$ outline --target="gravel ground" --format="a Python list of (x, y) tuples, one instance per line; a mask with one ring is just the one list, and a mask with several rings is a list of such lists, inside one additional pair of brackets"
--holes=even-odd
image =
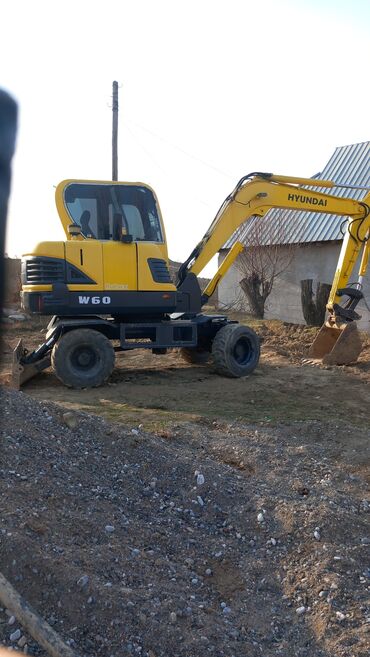
[[(23, 393), (0, 388), (1, 436), (0, 486), (2, 495), (0, 541), (1, 571), (27, 600), (80, 655), (160, 657), (247, 657), (280, 655), (284, 657), (367, 657), (369, 650), (370, 606), (369, 521), (365, 467), (356, 468), (338, 451), (338, 441), (351, 436), (352, 427), (318, 421), (296, 422), (272, 428), (220, 422), (187, 423), (155, 435), (144, 433), (140, 425), (128, 429), (95, 416), (68, 411), (53, 403), (39, 403)], [(6, 609), (0, 607), (0, 638), (3, 644), (36, 655), (45, 654)], [(368, 442), (369, 431), (356, 429), (357, 446)]]

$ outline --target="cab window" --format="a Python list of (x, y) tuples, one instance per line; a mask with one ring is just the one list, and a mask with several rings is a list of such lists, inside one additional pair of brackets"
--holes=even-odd
[(103, 240), (120, 240), (123, 235), (130, 235), (133, 241), (163, 242), (163, 237), (155, 199), (151, 190), (145, 187), (129, 185), (118, 185), (83, 183), (72, 183), (65, 188), (64, 195), (65, 204), (72, 221), (81, 227), (82, 234), (87, 238)]

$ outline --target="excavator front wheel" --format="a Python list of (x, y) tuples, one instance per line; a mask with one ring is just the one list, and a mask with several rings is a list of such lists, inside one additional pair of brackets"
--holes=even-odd
[(258, 364), (260, 355), (260, 342), (258, 336), (251, 328), (237, 324), (227, 324), (218, 331), (214, 339), (212, 347), (212, 353), (215, 369), (219, 374), (230, 377), (243, 377), (254, 371)]
[(114, 369), (115, 354), (114, 349), (110, 341), (104, 334), (92, 329), (75, 329), (64, 334), (57, 342), (52, 350), (51, 362), (56, 375), (66, 386), (79, 389), (84, 388), (97, 387), (104, 384)]

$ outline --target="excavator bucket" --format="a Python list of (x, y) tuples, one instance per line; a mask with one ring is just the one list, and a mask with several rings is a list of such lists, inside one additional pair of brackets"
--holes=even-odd
[(309, 357), (322, 360), (323, 363), (329, 365), (348, 365), (356, 361), (362, 349), (362, 341), (355, 321), (333, 326), (326, 322), (321, 328), (309, 350)]
[(14, 349), (13, 354), (12, 371), (9, 383), (10, 387), (19, 390), (24, 383), (51, 365), (50, 354), (36, 362), (27, 364), (20, 362), (27, 352), (23, 345), (23, 341), (19, 340), (16, 348)]

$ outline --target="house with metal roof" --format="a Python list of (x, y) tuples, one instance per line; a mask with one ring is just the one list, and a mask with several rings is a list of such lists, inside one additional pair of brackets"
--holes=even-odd
[[(299, 211), (272, 209), (263, 217), (252, 217), (238, 230), (219, 252), (219, 265), (236, 240), (252, 245), (256, 222), (266, 222), (268, 229), (259, 231), (259, 246), (280, 245), (281, 249), (291, 249), (291, 245), (296, 245), (288, 269), (275, 281), (273, 289), (266, 302), (265, 317), (278, 319), (295, 323), (305, 323), (301, 305), (301, 280), (312, 279), (314, 290), (317, 282), (331, 284), (336, 267), (343, 236), (343, 217), (306, 211)], [(370, 188), (370, 141), (345, 146), (337, 147), (323, 170), (312, 177), (334, 181), (345, 186), (331, 189), (314, 187), (316, 190), (342, 197), (350, 197), (360, 200), (366, 195), (366, 188)], [(218, 294), (219, 306), (248, 311), (248, 303), (239, 285), (242, 275), (237, 261), (219, 284)], [(370, 271), (368, 271), (364, 286), (365, 300), (357, 308), (363, 319), (358, 323), (361, 329), (370, 331), (370, 282)]]

